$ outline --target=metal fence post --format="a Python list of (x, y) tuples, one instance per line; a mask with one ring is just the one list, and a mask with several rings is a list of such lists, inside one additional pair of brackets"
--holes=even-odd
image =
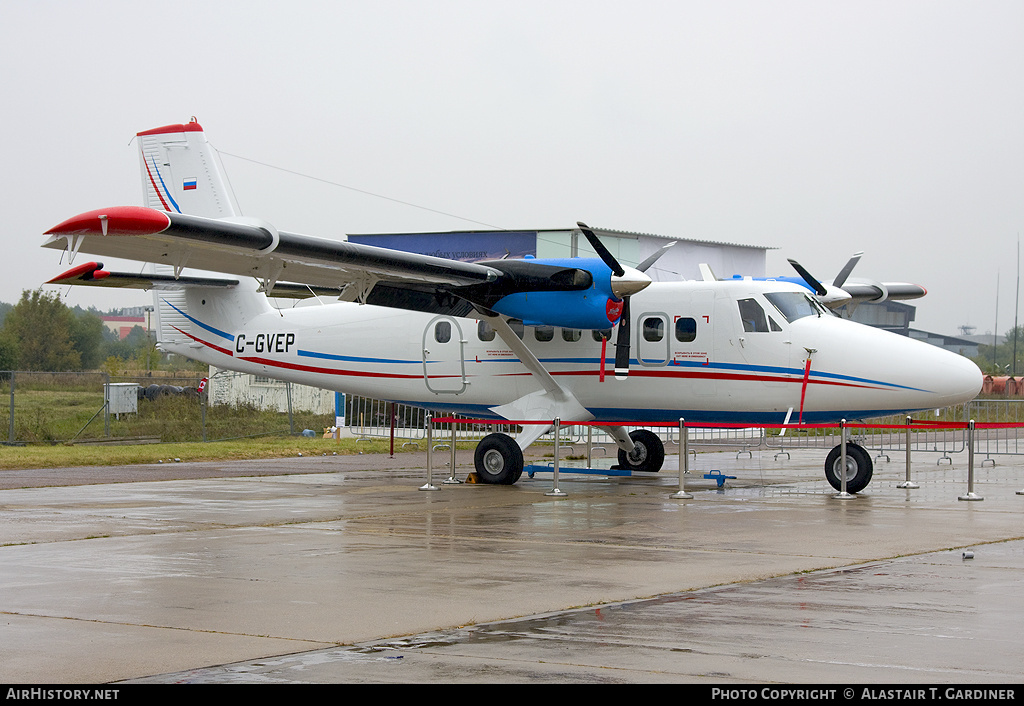
[(295, 433), (292, 404), (292, 393), (291, 382), (286, 382), (286, 390), (289, 424), (289, 433), (294, 436)]
[(9, 430), (9, 443), (13, 444), (15, 440), (15, 372), (10, 370), (10, 407)]
[(432, 414), (428, 412), (425, 416), (426, 422), (427, 460), (427, 482), (418, 489), (422, 491), (432, 491), (440, 489), (432, 484)]
[(974, 436), (975, 422), (972, 418), (968, 424), (967, 434), (968, 440), (968, 492), (964, 495), (957, 497), (961, 501), (978, 501), (983, 500), (983, 497), (977, 495), (974, 491)]
[(551, 491), (545, 493), (546, 496), (562, 498), (568, 495), (558, 488), (559, 472), (559, 460), (560, 450), (559, 446), (560, 426), (560, 421), (557, 417), (553, 420), (554, 436), (554, 454), (553, 477), (553, 486)]
[(675, 493), (671, 494), (669, 498), (676, 499), (693, 499), (693, 495), (685, 491), (684, 476), (688, 471), (688, 434), (686, 430), (684, 418), (679, 418), (679, 490)]
[(104, 373), (105, 382), (104, 385), (104, 433), (105, 437), (109, 438), (111, 434), (110, 433), (110, 377), (109, 373)]
[(455, 476), (457, 441), (456, 427), (457, 425), (453, 414), (453, 421), (451, 422), (450, 463), (450, 473), (448, 478), (442, 482), (444, 484), (462, 484)]
[(906, 418), (906, 439), (905, 443), (906, 463), (906, 480), (902, 483), (897, 485), (898, 488), (913, 489), (919, 488), (919, 485), (911, 481), (911, 458), (912, 454), (911, 447), (911, 430), (912, 418), (908, 415)]
[(847, 467), (848, 459), (847, 454), (846, 425), (847, 421), (843, 418), (840, 422), (840, 445), (841, 449), (840, 460), (840, 481), (841, 488), (839, 493), (832, 496), (836, 499), (846, 500), (856, 498), (856, 496), (847, 492)]

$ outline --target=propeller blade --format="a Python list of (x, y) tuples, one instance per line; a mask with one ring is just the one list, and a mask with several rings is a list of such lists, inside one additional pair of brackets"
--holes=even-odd
[(592, 247), (604, 263), (612, 270), (613, 274), (619, 277), (623, 276), (625, 272), (623, 268), (596, 236), (596, 235), (585, 223), (579, 222), (577, 224)]
[(863, 250), (854, 254), (833, 281), (833, 285), (837, 287), (842, 287), (863, 254)]
[(664, 246), (647, 258), (636, 267), (637, 270), (641, 272), (646, 272), (667, 250), (675, 245), (677, 241), (673, 241)]
[(623, 306), (618, 325), (618, 332), (615, 345), (616, 351), (614, 369), (615, 378), (619, 380), (627, 379), (629, 373), (630, 351), (630, 316), (629, 297), (623, 298)]
[(822, 296), (828, 295), (825, 287), (804, 268), (796, 261), (792, 259), (788, 259), (788, 261), (814, 291), (817, 295)]

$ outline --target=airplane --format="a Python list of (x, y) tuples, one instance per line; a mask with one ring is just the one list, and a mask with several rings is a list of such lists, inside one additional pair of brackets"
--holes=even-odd
[[(560, 420), (596, 423), (615, 439), (620, 466), (636, 471), (659, 471), (666, 453), (659, 437), (645, 428), (627, 432), (626, 426), (668, 422), (782, 424), (796, 411), (801, 423), (828, 423), (927, 410), (968, 402), (981, 390), (982, 374), (972, 361), (937, 347), (837, 317), (800, 283), (752, 280), (653, 282), (645, 273), (670, 244), (633, 268), (616, 260), (589, 226), (577, 224), (598, 258), (516, 259), (464, 262), (287, 232), (240, 212), (203, 129), (195, 120), (137, 133), (145, 205), (104, 208), (76, 215), (48, 230), (43, 246), (67, 252), (70, 265), (79, 253), (157, 264), (154, 274), (106, 271), (96, 260), (76, 265), (48, 283), (152, 289), (156, 306), (159, 348), (222, 368), (447, 412), (518, 423), (523, 430), (516, 437), (494, 432), (481, 439), (474, 454), (475, 473), (484, 483), (513, 484), (523, 472), (523, 451)], [(869, 453), (848, 443), (845, 469), (837, 445), (824, 462), (827, 481), (838, 490), (845, 474), (847, 493), (866, 488), (873, 472)], [(313, 305), (276, 308), (268, 298), (314, 298)], [(217, 273), (214, 277), (186, 274), (186, 267)]]

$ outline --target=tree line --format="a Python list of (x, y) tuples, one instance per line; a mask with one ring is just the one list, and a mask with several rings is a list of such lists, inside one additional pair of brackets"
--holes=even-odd
[(116, 375), (121, 369), (144, 370), (156, 369), (161, 364), (161, 356), (149, 334), (140, 326), (135, 326), (124, 340), (105, 326), (97, 309), (67, 308), (57, 292), (38, 290), (23, 290), (20, 300), (15, 304), (0, 303), (0, 370), (54, 371), (59, 372), (105, 369)]
[(979, 352), (974, 361), (985, 373), (995, 375), (1015, 375), (1019, 377), (1024, 376), (1024, 326), (1017, 326), (1008, 330), (1001, 341), (992, 345), (979, 344)]

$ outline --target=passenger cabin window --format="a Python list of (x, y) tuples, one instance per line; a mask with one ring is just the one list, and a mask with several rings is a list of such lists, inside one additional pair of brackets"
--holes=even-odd
[(564, 341), (569, 342), (575, 342), (580, 340), (582, 335), (582, 331), (578, 329), (574, 329), (562, 328), (562, 337)]
[(515, 319), (511, 319), (508, 321), (508, 325), (518, 338), (523, 339), (524, 335), (524, 325), (522, 320)]
[(554, 329), (550, 326), (536, 326), (534, 329), (534, 335), (536, 340), (540, 342), (545, 342), (553, 340), (554, 334)]
[(448, 343), (451, 339), (451, 323), (447, 321), (440, 321), (435, 326), (435, 331), (434, 336), (436, 341), (440, 343)]
[(691, 342), (695, 340), (696, 336), (696, 319), (685, 317), (681, 317), (676, 320), (675, 329), (675, 336), (677, 341), (684, 342)]
[(477, 327), (477, 333), (479, 341), (493, 341), (495, 337), (495, 332), (488, 322), (484, 321), (479, 321)]
[(664, 336), (664, 321), (659, 317), (649, 317), (644, 320), (642, 328), (643, 332), (643, 336), (646, 341), (655, 342), (663, 340)]
[(611, 335), (612, 329), (605, 329), (603, 330), (592, 330), (592, 336), (595, 341), (600, 342), (600, 341), (610, 339)]

